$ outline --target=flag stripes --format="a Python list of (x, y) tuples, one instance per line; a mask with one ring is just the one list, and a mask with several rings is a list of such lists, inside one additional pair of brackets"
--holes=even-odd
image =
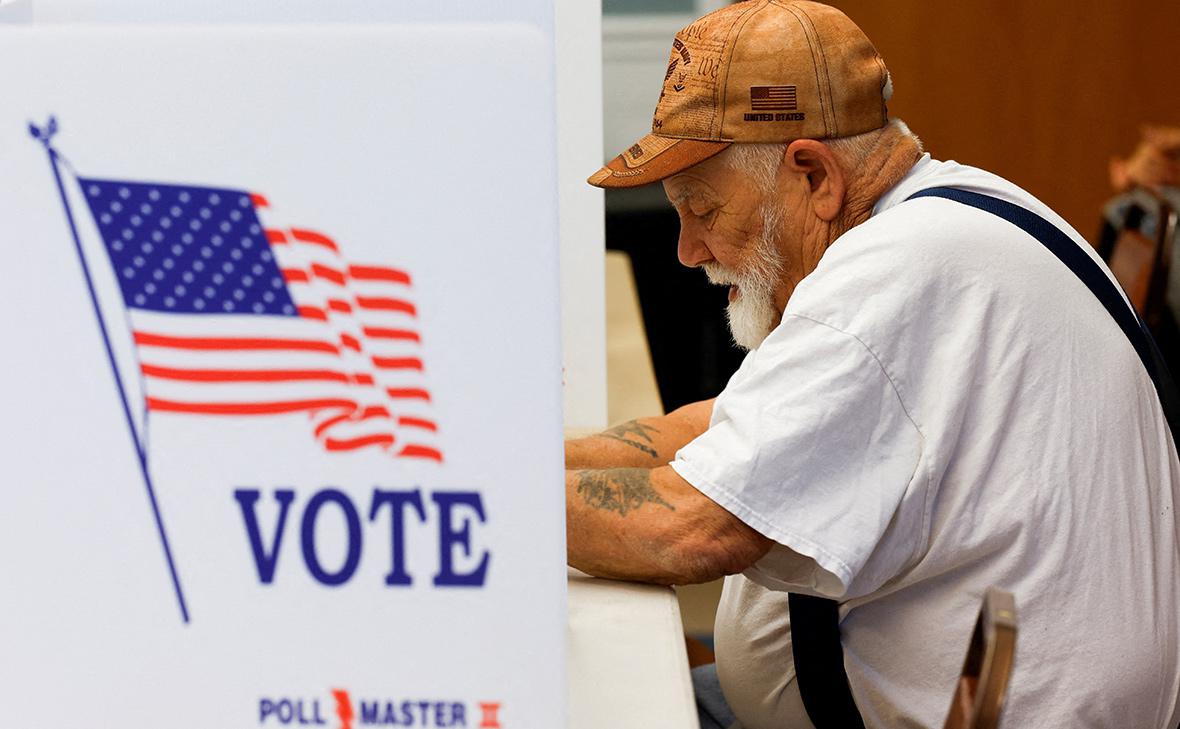
[(796, 86), (758, 86), (750, 87), (751, 111), (792, 111), (797, 109)]

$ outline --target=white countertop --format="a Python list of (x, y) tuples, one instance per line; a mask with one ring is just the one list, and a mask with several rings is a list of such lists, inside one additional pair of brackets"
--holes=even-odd
[(680, 617), (678, 602), (671, 588), (594, 578), (569, 568), (568, 635), (569, 729), (699, 729)]

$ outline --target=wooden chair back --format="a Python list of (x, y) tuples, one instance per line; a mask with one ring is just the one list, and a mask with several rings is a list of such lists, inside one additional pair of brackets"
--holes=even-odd
[(1175, 236), (1177, 215), (1164, 198), (1156, 193), (1149, 191), (1158, 206), (1156, 233), (1153, 240), (1136, 228), (1143, 213), (1133, 216), (1136, 222), (1134, 227), (1125, 226), (1118, 232), (1109, 263), (1112, 272), (1126, 292), (1132, 304), (1149, 326), (1154, 328), (1166, 304), (1166, 291), (1171, 263), (1171, 250)]
[(951, 705), (944, 729), (995, 729), (999, 721), (1014, 660), (1017, 630), (1015, 601), (1013, 594), (991, 587), (985, 595)]

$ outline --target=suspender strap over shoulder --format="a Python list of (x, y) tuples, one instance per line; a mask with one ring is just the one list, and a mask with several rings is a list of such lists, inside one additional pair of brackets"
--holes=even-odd
[[(990, 213), (1015, 225), (1037, 240), (1076, 276), (1102, 304), (1132, 345), (1155, 387), (1175, 443), (1175, 435), (1180, 424), (1180, 396), (1150, 332), (1099, 265), (1066, 234), (1044, 218), (1018, 205), (986, 195), (954, 188), (940, 187), (922, 190), (907, 198), (940, 197)], [(792, 593), (789, 598), (793, 655), (797, 682), (806, 711), (816, 729), (863, 729), (864, 725), (851, 693), (844, 665), (839, 626), (838, 602), (831, 600)]]
[(1118, 288), (1095, 261), (1059, 228), (1026, 208), (987, 195), (954, 188), (940, 187), (920, 191), (910, 196), (908, 200), (924, 197), (938, 197), (954, 201), (995, 215), (1017, 226), (1036, 239), (1075, 275), (1101, 303), (1123, 332), (1135, 350), (1154, 385), (1174, 440), (1180, 421), (1180, 395), (1156, 344), (1147, 327), (1123, 297)]

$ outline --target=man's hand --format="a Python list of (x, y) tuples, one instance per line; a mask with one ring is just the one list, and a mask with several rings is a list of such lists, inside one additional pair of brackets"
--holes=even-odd
[(773, 543), (694, 488), (667, 465), (654, 468), (616, 468), (567, 471), (567, 534), (568, 564), (595, 576), (668, 584), (688, 584), (704, 582), (744, 570), (767, 553)]
[(630, 421), (595, 435), (566, 442), (566, 468), (573, 469), (640, 467), (651, 468), (669, 463), (678, 450), (707, 429), (712, 411), (713, 399), (684, 406), (667, 415)]

